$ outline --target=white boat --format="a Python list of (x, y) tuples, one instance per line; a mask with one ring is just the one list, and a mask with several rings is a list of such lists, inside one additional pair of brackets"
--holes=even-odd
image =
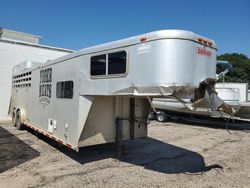
[[(181, 114), (198, 115), (214, 117), (224, 117), (231, 118), (232, 116), (238, 119), (246, 120), (250, 120), (250, 99), (248, 98), (250, 95), (250, 91), (248, 88), (248, 83), (227, 83), (223, 82), (221, 83), (216, 83), (215, 87), (215, 91), (218, 93), (218, 97), (222, 99), (226, 103), (232, 107), (234, 113), (228, 114), (223, 112), (223, 110), (215, 109), (207, 107), (208, 108), (204, 108), (205, 104), (201, 107), (200, 107), (192, 103), (190, 99), (180, 99), (172, 97), (164, 98), (154, 98), (152, 102), (152, 107), (155, 113), (152, 113), (151, 116), (155, 114), (157, 121), (164, 121), (168, 118), (169, 114), (174, 114), (172, 113)], [(221, 73), (217, 75), (217, 78), (223, 77), (224, 82), (224, 76), (230, 71), (227, 69)], [(224, 62), (222, 63), (228, 64), (228, 62)]]

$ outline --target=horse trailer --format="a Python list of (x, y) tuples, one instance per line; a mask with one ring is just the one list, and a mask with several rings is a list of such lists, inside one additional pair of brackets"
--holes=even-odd
[(77, 151), (81, 147), (112, 142), (119, 140), (133, 139), (147, 136), (147, 117), (150, 110), (150, 104), (153, 97), (163, 97), (170, 96), (194, 98), (194, 92), (203, 80), (216, 78), (216, 42), (189, 31), (177, 30), (161, 30), (121, 40), (86, 48), (43, 64), (36, 62), (23, 62), (13, 68), (11, 105), (10, 110), (14, 125), (20, 128), (26, 126), (57, 141), (62, 144)]

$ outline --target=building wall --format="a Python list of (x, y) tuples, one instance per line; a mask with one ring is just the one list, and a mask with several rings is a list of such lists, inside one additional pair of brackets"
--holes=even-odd
[(37, 46), (27, 45), (23, 45), (19, 43), (11, 43), (5, 42), (0, 40), (0, 121), (8, 119), (7, 116), (8, 112), (11, 93), (12, 71), (13, 66), (14, 66), (24, 61), (46, 62), (47, 60), (51, 60), (56, 58), (67, 54), (71, 52), (69, 51), (65, 50), (59, 50), (51, 48), (46, 48)]

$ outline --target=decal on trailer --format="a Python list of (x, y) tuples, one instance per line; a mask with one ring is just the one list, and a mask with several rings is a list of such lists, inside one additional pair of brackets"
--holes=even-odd
[(52, 68), (48, 68), (46, 69), (40, 70), (40, 76), (39, 93), (39, 98), (40, 103), (45, 104), (49, 104), (51, 99), (52, 91)]
[(198, 47), (197, 48), (197, 54), (202, 56), (211, 57), (212, 53), (212, 52), (204, 48)]
[(151, 45), (149, 44), (141, 44), (143, 45), (139, 45), (137, 48), (137, 54), (148, 53), (151, 51)]

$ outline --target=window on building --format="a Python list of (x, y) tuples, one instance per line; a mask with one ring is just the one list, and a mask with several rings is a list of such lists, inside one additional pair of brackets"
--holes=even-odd
[(118, 51), (120, 52), (110, 53), (108, 55), (108, 74), (122, 74), (126, 72), (126, 61), (127, 57), (125, 56), (127, 56), (126, 51)]
[(66, 81), (62, 82), (57, 82), (56, 94), (57, 98), (73, 98), (73, 81)]
[(93, 76), (106, 75), (106, 55), (104, 54), (105, 55), (100, 55), (91, 57), (91, 75)]

